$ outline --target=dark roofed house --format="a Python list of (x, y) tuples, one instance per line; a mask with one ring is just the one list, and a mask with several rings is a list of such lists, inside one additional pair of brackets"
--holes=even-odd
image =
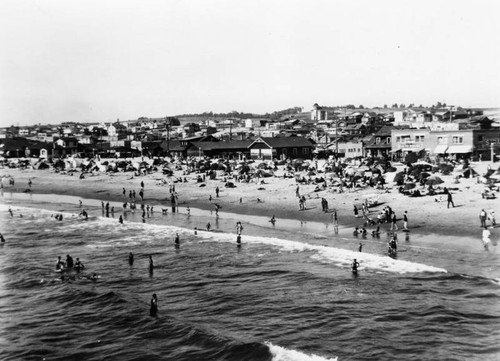
[(375, 133), (366, 143), (364, 146), (365, 151), (366, 151), (368, 156), (375, 157), (381, 157), (389, 155), (391, 150), (391, 134), (392, 126), (383, 126), (380, 130)]
[(22, 137), (15, 137), (11, 138), (0, 139), (0, 156), (7, 157), (5, 158), (33, 157), (48, 158), (48, 150), (52, 145), (47, 143), (27, 139)]
[(165, 154), (172, 156), (176, 156), (185, 158), (188, 154), (187, 150), (193, 142), (218, 142), (219, 140), (211, 135), (206, 136), (196, 136), (192, 137), (173, 140), (171, 139), (163, 141), (161, 145), (163, 149)]
[(187, 155), (196, 157), (201, 156), (216, 157), (228, 159), (243, 159), (249, 157), (249, 145), (253, 142), (250, 140), (236, 140), (232, 141), (210, 142), (192, 142), (187, 149)]
[(263, 137), (259, 137), (249, 145), (250, 153), (250, 157), (253, 159), (263, 159), (267, 160), (293, 158), (298, 158), (311, 159), (313, 154), (314, 145), (312, 141), (303, 137), (279, 137), (273, 138)]

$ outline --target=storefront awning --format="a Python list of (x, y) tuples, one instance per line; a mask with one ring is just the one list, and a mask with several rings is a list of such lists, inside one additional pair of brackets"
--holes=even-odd
[(455, 146), (450, 146), (447, 152), (449, 154), (457, 154), (468, 153), (472, 152), (472, 146), (464, 145), (453, 145)]
[(447, 153), (448, 145), (444, 144), (446, 145), (439, 145), (434, 149), (434, 153), (437, 154), (443, 154)]

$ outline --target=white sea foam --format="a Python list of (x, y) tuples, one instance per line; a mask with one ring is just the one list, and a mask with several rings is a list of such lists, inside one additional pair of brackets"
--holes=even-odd
[(337, 361), (338, 359), (337, 357), (331, 358), (327, 358), (312, 354), (310, 355), (303, 353), (299, 351), (286, 349), (286, 348), (274, 345), (272, 343), (266, 342), (266, 344), (269, 348), (271, 353), (273, 356), (273, 361)]
[[(360, 264), (359, 271), (402, 273), (441, 272), (448, 272), (444, 269), (408, 261), (394, 259), (390, 257), (367, 253), (362, 253), (334, 247), (310, 244), (309, 243), (269, 237), (251, 236), (242, 234), (242, 244), (264, 244), (276, 247), (285, 252), (311, 252), (311, 257), (317, 261), (335, 265), (339, 267), (349, 267), (355, 257)], [(93, 221), (94, 227), (121, 226), (124, 230), (124, 237), (120, 243), (126, 244), (144, 242), (144, 236), (142, 241), (131, 235), (131, 230), (146, 231), (152, 240), (166, 239), (171, 240), (177, 231), (183, 241), (183, 237), (194, 236), (194, 230), (170, 225), (163, 225), (134, 222), (126, 222), (122, 225), (118, 225), (118, 219), (99, 217)], [(197, 237), (200, 242), (226, 242), (235, 243), (236, 235), (232, 233), (216, 232), (197, 230)], [(87, 222), (75, 222), (64, 225), (69, 230), (78, 227), (88, 227)], [(33, 208), (16, 207), (16, 212), (33, 213)], [(54, 213), (50, 211), (37, 210), (38, 216), (47, 217)], [(75, 213), (64, 213), (66, 219), (75, 219)], [(110, 241), (109, 246), (115, 246), (119, 245), (116, 240)], [(3, 209), (7, 210), (8, 206), (0, 204), (0, 211)], [(98, 247), (105, 247), (107, 243), (101, 241)], [(132, 232), (132, 234), (140, 234), (143, 232)]]
[[(367, 270), (376, 272), (379, 271), (399, 273), (442, 272), (448, 272), (444, 269), (408, 261), (394, 259), (390, 257), (367, 253), (362, 253), (338, 248), (282, 239), (266, 237), (259, 237), (242, 235), (242, 242), (250, 244), (253, 243), (260, 243), (275, 246), (285, 251), (292, 252), (312, 252), (311, 257), (321, 262), (334, 264), (340, 267), (349, 267), (355, 257), (360, 264), (359, 271)], [(200, 236), (204, 237), (208, 240), (226, 242), (235, 242), (235, 234), (220, 233), (212, 234), (209, 232), (198, 232)]]

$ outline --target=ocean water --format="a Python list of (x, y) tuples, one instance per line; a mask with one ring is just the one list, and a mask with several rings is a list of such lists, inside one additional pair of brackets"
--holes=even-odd
[[(278, 219), (275, 228), (268, 221), (268, 217), (240, 216), (221, 212), (218, 218), (209, 212), (193, 209), (189, 218), (184, 210), (164, 215), (158, 207), (142, 221), (140, 210), (126, 212), (124, 224), (118, 222), (122, 205), (113, 204), (118, 211), (106, 218), (98, 200), (82, 200), (90, 218), (86, 221), (79, 217), (78, 198), (49, 195), (4, 194), (0, 202), (0, 231), (7, 241), (0, 245), (0, 360), (500, 360), (500, 259), (496, 245), (485, 251), (479, 240), (399, 234), (400, 251), (396, 259), (385, 256), (387, 236), (384, 232), (379, 239), (352, 237), (351, 230), (341, 228), (337, 234), (329, 224)], [(68, 254), (83, 261), (85, 268), (82, 272), (55, 272), (56, 257)], [(148, 315), (152, 293), (158, 294), (158, 318)], [(236, 247), (235, 223), (238, 219), (243, 222), (242, 246)], [(361, 263), (359, 275), (352, 275), (349, 266), (354, 257)], [(176, 250), (173, 240), (176, 232), (180, 234), (181, 246)], [(128, 263), (128, 252), (134, 253), (134, 265)], [(149, 255), (154, 261), (153, 273), (149, 272)], [(211, 223), (213, 232), (203, 231), (207, 222)], [(360, 241), (364, 244), (362, 253), (356, 251)], [(55, 219), (54, 214), (63, 214), (62, 222)], [(94, 272), (99, 276), (95, 281), (88, 278)]]

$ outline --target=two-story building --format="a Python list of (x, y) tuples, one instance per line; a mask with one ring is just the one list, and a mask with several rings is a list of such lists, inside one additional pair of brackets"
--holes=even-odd
[(382, 157), (389, 156), (392, 148), (392, 126), (383, 126), (372, 136), (369, 139), (364, 146), (366, 156), (375, 157)]

